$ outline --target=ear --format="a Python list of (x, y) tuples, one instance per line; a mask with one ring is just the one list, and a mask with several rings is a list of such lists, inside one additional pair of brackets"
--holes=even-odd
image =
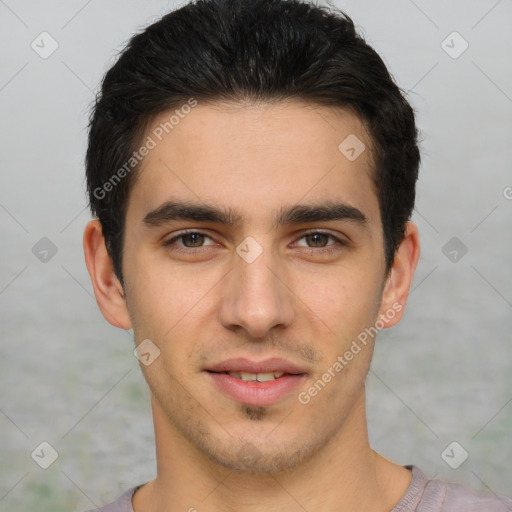
[(385, 284), (379, 313), (379, 317), (384, 323), (385, 328), (391, 327), (399, 322), (403, 315), (413, 277), (420, 255), (420, 246), (417, 226), (412, 222), (406, 223), (404, 238), (396, 252), (394, 260)]
[(123, 287), (115, 274), (112, 261), (107, 251), (101, 225), (98, 220), (92, 220), (87, 225), (84, 232), (83, 243), (86, 264), (92, 283), (96, 299), (99, 307), (103, 315), (108, 322), (117, 327), (124, 329), (131, 329), (132, 326), (125, 299)]

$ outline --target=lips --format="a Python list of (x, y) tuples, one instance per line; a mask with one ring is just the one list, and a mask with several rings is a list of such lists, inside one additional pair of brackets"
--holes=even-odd
[(290, 374), (303, 374), (307, 372), (298, 366), (281, 358), (271, 358), (258, 362), (243, 358), (233, 358), (228, 360), (227, 360), (206, 368), (207, 371), (219, 373), (224, 372), (228, 373), (233, 372), (239, 373), (243, 372), (255, 374), (274, 372), (280, 372)]
[(260, 362), (253, 361), (243, 358), (235, 358), (216, 364), (204, 370), (217, 389), (236, 402), (256, 406), (266, 406), (276, 403), (284, 398), (303, 382), (306, 376), (306, 371), (294, 364), (279, 358), (268, 359)]

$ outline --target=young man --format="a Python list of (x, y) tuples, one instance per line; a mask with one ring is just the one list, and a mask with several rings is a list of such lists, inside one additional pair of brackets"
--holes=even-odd
[(472, 511), (487, 512), (512, 510), (512, 501), (428, 478), (415, 466), (398, 466), (369, 447), (365, 410), (365, 383), (377, 332), (400, 321), (420, 252), (417, 227), (410, 221), (420, 158), (413, 111), (374, 50), (355, 32), (353, 22), (343, 13), (292, 0), (203, 0), (179, 8), (134, 37), (106, 76), (91, 118), (86, 165), (91, 208), (97, 218), (87, 225), (84, 236), (86, 262), (100, 309), (112, 325), (133, 330), (142, 370), (151, 391), (157, 455), (157, 478), (127, 491), (115, 502), (100, 509), (107, 512), (247, 512), (283, 510), (339, 512)]

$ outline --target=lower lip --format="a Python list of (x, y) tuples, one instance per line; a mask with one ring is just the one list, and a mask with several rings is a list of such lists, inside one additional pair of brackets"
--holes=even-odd
[(297, 388), (304, 380), (305, 374), (296, 375), (286, 374), (279, 378), (269, 381), (264, 382), (252, 381), (246, 381), (233, 377), (226, 373), (222, 373), (206, 372), (210, 377), (218, 388), (225, 394), (236, 401), (247, 405), (258, 406), (267, 406), (276, 403)]

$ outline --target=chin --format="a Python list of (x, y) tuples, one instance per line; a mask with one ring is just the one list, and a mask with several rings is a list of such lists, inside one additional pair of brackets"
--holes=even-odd
[(243, 472), (250, 474), (271, 475), (292, 470), (299, 466), (311, 458), (314, 454), (316, 449), (302, 445), (299, 447), (283, 447), (279, 450), (272, 450), (268, 443), (260, 449), (251, 442), (242, 442), (237, 450), (233, 450), (232, 444), (225, 450), (219, 450), (217, 445), (217, 449), (204, 451), (210, 460), (223, 467), (232, 471)]

